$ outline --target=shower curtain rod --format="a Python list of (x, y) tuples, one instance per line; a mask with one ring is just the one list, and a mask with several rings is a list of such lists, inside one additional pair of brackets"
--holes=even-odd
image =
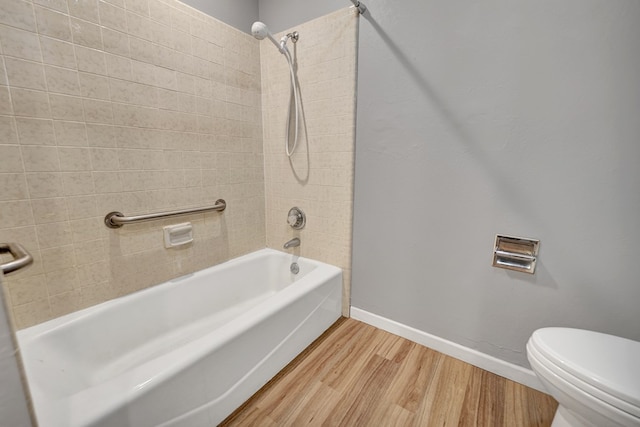
[(366, 6), (359, 1), (357, 0), (351, 0), (351, 1), (353, 4), (358, 10), (360, 14), (364, 14), (365, 13), (367, 9)]

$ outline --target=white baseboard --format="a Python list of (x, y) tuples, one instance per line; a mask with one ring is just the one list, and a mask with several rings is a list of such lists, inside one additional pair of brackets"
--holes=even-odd
[(351, 317), (355, 319), (422, 345), (485, 370), (545, 393), (548, 393), (532, 370), (513, 364), (475, 350), (394, 321), (352, 306), (351, 311)]

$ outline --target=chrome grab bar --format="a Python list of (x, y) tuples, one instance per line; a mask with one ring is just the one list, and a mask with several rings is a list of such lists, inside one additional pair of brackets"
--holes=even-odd
[(0, 264), (0, 269), (3, 274), (8, 274), (28, 266), (33, 263), (33, 258), (19, 243), (0, 243), (0, 253), (9, 253), (13, 256), (14, 260), (6, 263)]
[(226, 208), (226, 201), (219, 198), (213, 206), (204, 207), (180, 210), (164, 212), (127, 217), (120, 212), (114, 211), (106, 215), (104, 219), (105, 225), (110, 228), (119, 228), (126, 224), (150, 221), (153, 220), (168, 217), (212, 211), (218, 211), (223, 212)]

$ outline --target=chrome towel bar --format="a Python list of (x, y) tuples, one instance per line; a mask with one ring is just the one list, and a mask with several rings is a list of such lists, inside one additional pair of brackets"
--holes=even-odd
[(199, 213), (211, 211), (224, 211), (226, 208), (226, 202), (222, 199), (218, 199), (215, 204), (216, 205), (211, 206), (172, 211), (150, 214), (126, 217), (120, 212), (114, 211), (106, 215), (104, 219), (105, 225), (110, 228), (119, 228), (126, 224), (129, 224), (154, 220), (162, 218), (171, 217), (182, 215)]
[(0, 269), (3, 274), (8, 274), (23, 268), (33, 263), (33, 258), (19, 243), (0, 243), (0, 253), (9, 253), (13, 256), (14, 260), (6, 263), (0, 264)]

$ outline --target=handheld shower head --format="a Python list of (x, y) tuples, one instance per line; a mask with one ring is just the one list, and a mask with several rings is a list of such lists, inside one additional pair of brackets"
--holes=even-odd
[(267, 24), (257, 21), (255, 22), (254, 22), (251, 28), (251, 32), (254, 37), (259, 40), (263, 39), (269, 35), (270, 33), (266, 25)]
[[(285, 142), (285, 152), (289, 158), (295, 151), (298, 140), (300, 101), (299, 89), (295, 75), (295, 62), (286, 45), (287, 41), (291, 39), (294, 44), (298, 41), (299, 36), (297, 30), (289, 33), (282, 37), (279, 43), (271, 33), (266, 25), (263, 22), (257, 21), (252, 24), (251, 33), (256, 39), (261, 40), (268, 38), (278, 49), (280, 53), (284, 55), (287, 60), (289, 67), (291, 82), (289, 101), (289, 109), (287, 115), (287, 126)], [(293, 148), (290, 149), (290, 136), (292, 104), (292, 99), (295, 106), (295, 118), (294, 127), (295, 131), (294, 136)]]
[(251, 32), (254, 37), (259, 40), (263, 40), (264, 38), (268, 38), (278, 49), (283, 54), (285, 49), (284, 44), (278, 43), (265, 24), (259, 21), (253, 23), (251, 28)]

